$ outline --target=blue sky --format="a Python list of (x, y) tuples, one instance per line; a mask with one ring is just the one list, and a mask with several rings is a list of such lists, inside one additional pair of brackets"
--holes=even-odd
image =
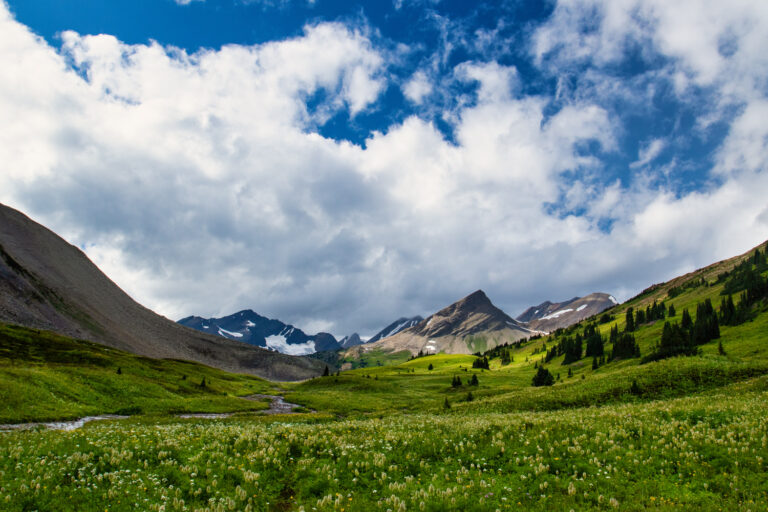
[(531, 304), (604, 290), (624, 300), (650, 284), (740, 252), (768, 238), (767, 128), (762, 121), (768, 110), (768, 7), (762, 2), (632, 0), (474, 3), (425, 0), (364, 3), (290, 0), (100, 1), (10, 0), (0, 6), (1, 108), (14, 128), (0, 135), (0, 156), (7, 166), (0, 180), (0, 201), (23, 210), (85, 249), (95, 262), (139, 301), (170, 317), (223, 315), (246, 307), (312, 331), (369, 335), (399, 316), (429, 313), (481, 287), (502, 308), (515, 315)]

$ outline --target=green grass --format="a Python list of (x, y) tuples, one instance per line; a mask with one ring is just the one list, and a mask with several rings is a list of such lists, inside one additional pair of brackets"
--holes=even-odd
[(513, 510), (703, 510), (765, 510), (768, 506), (765, 476), (768, 466), (768, 419), (764, 409), (768, 392), (743, 390), (737, 394), (728, 393), (655, 402), (551, 412), (391, 415), (381, 418), (337, 420), (320, 415), (273, 419), (252, 417), (203, 422), (198, 420), (129, 420), (89, 425), (75, 432), (29, 432), (0, 435), (0, 501), (4, 510), (118, 511), (129, 510), (312, 510), (329, 511), (416, 510), (439, 511)]
[[(157, 360), (134, 355), (89, 342), (16, 326), (0, 324), (0, 423), (67, 419), (102, 413), (161, 414), (184, 412), (217, 412), (267, 409), (266, 403), (242, 400), (239, 396), (266, 392), (273, 387), (271, 383), (255, 377), (228, 373), (195, 363), (171, 360)], [(200, 386), (204, 378), (206, 386)]]
[(411, 358), (410, 352), (406, 350), (395, 352), (387, 352), (375, 349), (362, 352), (360, 358), (346, 358), (339, 361), (339, 365), (345, 370), (363, 368), (397, 365), (407, 361)]

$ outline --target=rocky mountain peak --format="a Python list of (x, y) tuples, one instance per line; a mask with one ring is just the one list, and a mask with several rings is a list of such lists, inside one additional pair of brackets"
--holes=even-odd
[(482, 290), (478, 290), (432, 315), (409, 330), (420, 335), (430, 337), (437, 337), (450, 335), (457, 336), (463, 336), (487, 330), (497, 330), (518, 325), (516, 321), (494, 305)]

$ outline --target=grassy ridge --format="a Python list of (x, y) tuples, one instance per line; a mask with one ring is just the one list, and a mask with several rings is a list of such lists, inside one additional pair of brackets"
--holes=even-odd
[(72, 339), (52, 333), (0, 323), (0, 423), (64, 419), (104, 413), (157, 414), (184, 412), (214, 412), (266, 409), (265, 403), (241, 400), (238, 396), (264, 392), (271, 388), (271, 383), (255, 377), (228, 373), (199, 364), (181, 361), (149, 359), (85, 341)]

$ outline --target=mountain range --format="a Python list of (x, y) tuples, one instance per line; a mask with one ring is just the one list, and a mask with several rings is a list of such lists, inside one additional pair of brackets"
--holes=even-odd
[(307, 335), (302, 330), (277, 320), (264, 317), (251, 310), (244, 310), (225, 317), (207, 319), (197, 316), (184, 317), (178, 323), (200, 331), (293, 355), (307, 355), (319, 352), (365, 346), (391, 351), (403, 350), (403, 345), (413, 353), (434, 351), (452, 353), (469, 353), (477, 351), (479, 340), (492, 340), (491, 345), (512, 341), (535, 334), (543, 334), (578, 322), (618, 303), (610, 294), (594, 293), (558, 303), (546, 302), (529, 308), (515, 320), (491, 303), (483, 291), (478, 291), (425, 319), (420, 316), (399, 318), (364, 342), (356, 332), (338, 341), (329, 333)]
[(98, 343), (148, 357), (189, 360), (231, 371), (253, 374), (276, 380), (297, 380), (317, 375), (326, 367), (321, 362), (277, 353), (236, 341), (202, 333), (179, 324), (159, 315), (137, 303), (97, 268), (82, 251), (18, 211), (0, 204), (0, 321), (54, 332)]
[(185, 317), (177, 322), (183, 325), (204, 332), (235, 340), (291, 355), (305, 355), (328, 350), (336, 350), (342, 347), (333, 335), (323, 332), (313, 335), (307, 335), (302, 330), (275, 319), (270, 319), (260, 315), (251, 310), (244, 310), (225, 317), (207, 319), (196, 316)]

